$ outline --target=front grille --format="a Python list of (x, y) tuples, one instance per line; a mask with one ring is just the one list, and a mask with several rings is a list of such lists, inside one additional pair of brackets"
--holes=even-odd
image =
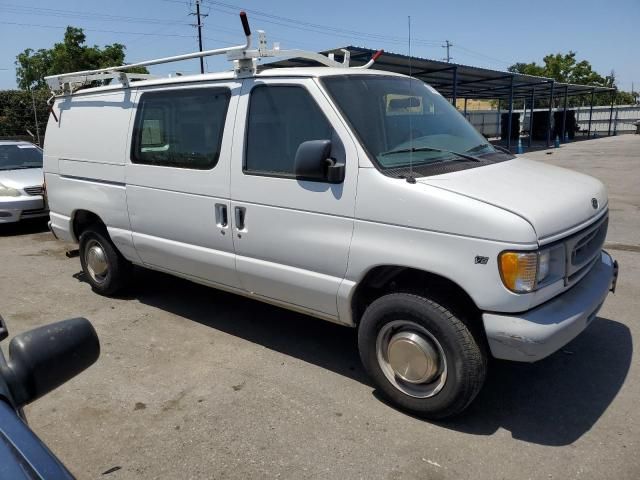
[(599, 227), (583, 236), (575, 245), (571, 254), (571, 264), (575, 266), (580, 266), (592, 258), (602, 247), (607, 232), (608, 222), (605, 220)]
[(596, 262), (604, 244), (608, 228), (608, 215), (604, 218), (574, 235), (565, 241), (567, 260), (567, 264), (565, 282), (567, 285), (579, 280), (587, 273)]
[(599, 258), (595, 257), (588, 262), (580, 267), (580, 269), (576, 271), (572, 274), (567, 277), (565, 284), (570, 285), (579, 280), (586, 275), (597, 262)]
[(39, 195), (43, 195), (43, 186), (41, 185), (36, 185), (38, 186), (33, 186), (25, 187), (24, 190), (28, 195), (36, 196)]

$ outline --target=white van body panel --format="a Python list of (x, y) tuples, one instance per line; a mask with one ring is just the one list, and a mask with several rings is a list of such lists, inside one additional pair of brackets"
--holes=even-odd
[[(125, 188), (125, 165), (127, 158), (127, 142), (130, 122), (134, 105), (131, 99), (131, 90), (120, 90), (93, 95), (64, 96), (56, 99), (54, 107), (58, 113), (58, 123), (51, 115), (48, 122), (44, 160), (45, 176), (49, 204), (54, 205), (51, 214), (51, 228), (58, 237), (67, 241), (76, 241), (72, 227), (73, 218), (77, 210), (86, 210), (100, 217), (108, 228), (129, 232), (130, 227)], [(134, 262), (139, 262), (129, 233), (114, 235), (114, 243), (125, 257)]]
[(260, 85), (300, 86), (310, 94), (336, 132), (345, 149), (346, 163), (346, 175), (343, 184), (331, 184), (243, 173), (245, 141), (238, 141), (234, 150), (231, 171), (231, 187), (232, 209), (245, 208), (245, 229), (234, 228), (233, 240), (235, 245), (237, 271), (244, 289), (253, 294), (306, 307), (323, 314), (338, 317), (336, 295), (346, 271), (353, 226), (358, 168), (358, 154), (353, 140), (336, 113), (314, 80), (310, 78), (275, 78), (271, 79), (246, 79), (238, 109), (238, 118), (244, 120), (236, 122), (235, 138), (245, 139), (246, 119), (251, 89)]
[[(497, 266), (497, 259), (500, 252), (507, 249), (532, 250), (537, 248), (537, 240), (532, 226), (522, 218), (509, 212), (464, 196), (438, 190), (418, 183), (410, 185), (403, 179), (393, 179), (382, 175), (375, 169), (361, 168), (359, 174), (356, 219), (346, 279), (357, 285), (370, 269), (380, 266), (404, 266), (439, 275), (452, 281), (463, 288), (480, 308), (491, 310), (506, 308), (521, 311), (529, 308), (530, 298), (510, 292), (502, 285)], [(488, 264), (475, 264), (475, 256), (489, 257)]]
[[(184, 274), (210, 282), (238, 288), (239, 284), (236, 272), (235, 257), (229, 225), (221, 226), (216, 218), (217, 206), (224, 206), (229, 213), (229, 172), (233, 141), (233, 128), (224, 129), (218, 162), (211, 170), (201, 170), (133, 163), (128, 157), (126, 168), (126, 188), (128, 209), (135, 247), (143, 264), (151, 268), (158, 268), (171, 272)], [(228, 90), (231, 94), (226, 116), (226, 125), (233, 125), (236, 112), (241, 83), (237, 80), (193, 85), (177, 85), (170, 89), (164, 88), (159, 91), (168, 92), (201, 89), (216, 91), (220, 89)], [(147, 92), (158, 92), (157, 87), (137, 91), (136, 106), (141, 95)], [(131, 151), (132, 136), (128, 137), (127, 152)]]
[[(58, 123), (51, 117), (47, 127), (47, 148), (45, 154), (56, 158), (96, 164), (124, 165), (126, 158), (126, 150), (129, 125), (134, 106), (131, 89), (119, 89), (112, 92), (93, 94), (67, 95), (56, 99), (54, 108), (58, 116)], [(109, 178), (98, 178), (108, 182)]]
[[(540, 244), (552, 242), (558, 235), (566, 236), (571, 228), (581, 225), (596, 217), (608, 207), (606, 187), (598, 180), (590, 176), (556, 166), (533, 161), (521, 157), (507, 162), (498, 163), (481, 168), (434, 176), (421, 179), (421, 183), (470, 197), (510, 211), (527, 219), (534, 227)], [(591, 198), (595, 198), (598, 203), (597, 209), (592, 207)], [(550, 208), (551, 205), (563, 205), (561, 209)], [(524, 190), (531, 184), (536, 188)]]

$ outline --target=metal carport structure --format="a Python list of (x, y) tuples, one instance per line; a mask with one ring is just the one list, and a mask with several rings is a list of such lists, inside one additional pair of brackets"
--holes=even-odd
[[(553, 109), (553, 100), (559, 97), (563, 97), (563, 118), (562, 133), (566, 129), (567, 98), (571, 96), (590, 94), (590, 109), (588, 134), (590, 138), (594, 97), (595, 93), (612, 92), (608, 134), (610, 135), (616, 91), (612, 88), (597, 86), (571, 84), (559, 82), (549, 78), (495, 70), (404, 55), (395, 53), (384, 52), (377, 59), (372, 68), (409, 75), (428, 83), (455, 104), (458, 98), (464, 98), (466, 114), (466, 99), (488, 99), (508, 102), (507, 148), (511, 148), (512, 117), (514, 100), (523, 98), (525, 107), (529, 100), (532, 112), (536, 99), (549, 99), (547, 132), (546, 139), (547, 146), (551, 145), (551, 120)], [(342, 61), (347, 50), (349, 53), (351, 66), (358, 66), (367, 63), (377, 51), (362, 47), (348, 46), (325, 51), (320, 53), (334, 56), (336, 60)], [(262, 68), (305, 66), (313, 65), (313, 61), (304, 59), (295, 58), (264, 64)], [(531, 135), (529, 135), (529, 146), (531, 146)]]

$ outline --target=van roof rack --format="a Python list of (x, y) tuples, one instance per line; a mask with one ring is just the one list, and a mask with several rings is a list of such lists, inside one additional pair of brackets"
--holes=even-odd
[(308, 59), (329, 67), (365, 69), (370, 67), (384, 51), (378, 50), (365, 65), (350, 68), (350, 51), (344, 50), (344, 58), (342, 62), (335, 61), (333, 53), (327, 56), (314, 52), (299, 50), (281, 50), (279, 44), (274, 42), (273, 47), (268, 49), (265, 31), (258, 30), (258, 48), (251, 49), (252, 37), (246, 13), (241, 10), (240, 17), (246, 39), (244, 44), (230, 47), (196, 52), (144, 61), (136, 63), (93, 70), (73, 72), (45, 77), (46, 82), (54, 95), (71, 94), (81, 88), (94, 82), (109, 79), (118, 79), (123, 86), (128, 87), (131, 82), (159, 77), (154, 75), (134, 73), (126, 71), (134, 68), (162, 64), (197, 58), (226, 54), (228, 60), (234, 62), (234, 71), (237, 78), (255, 75), (258, 59), (271, 57)]

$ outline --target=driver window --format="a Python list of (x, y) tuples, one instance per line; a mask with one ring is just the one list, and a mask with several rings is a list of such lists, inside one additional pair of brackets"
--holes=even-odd
[(314, 100), (305, 88), (298, 86), (270, 85), (260, 85), (251, 90), (247, 127), (244, 172), (250, 174), (261, 174), (283, 176), (293, 176), (295, 156), (299, 145), (305, 141), (331, 139), (335, 146), (337, 137), (330, 124)]

